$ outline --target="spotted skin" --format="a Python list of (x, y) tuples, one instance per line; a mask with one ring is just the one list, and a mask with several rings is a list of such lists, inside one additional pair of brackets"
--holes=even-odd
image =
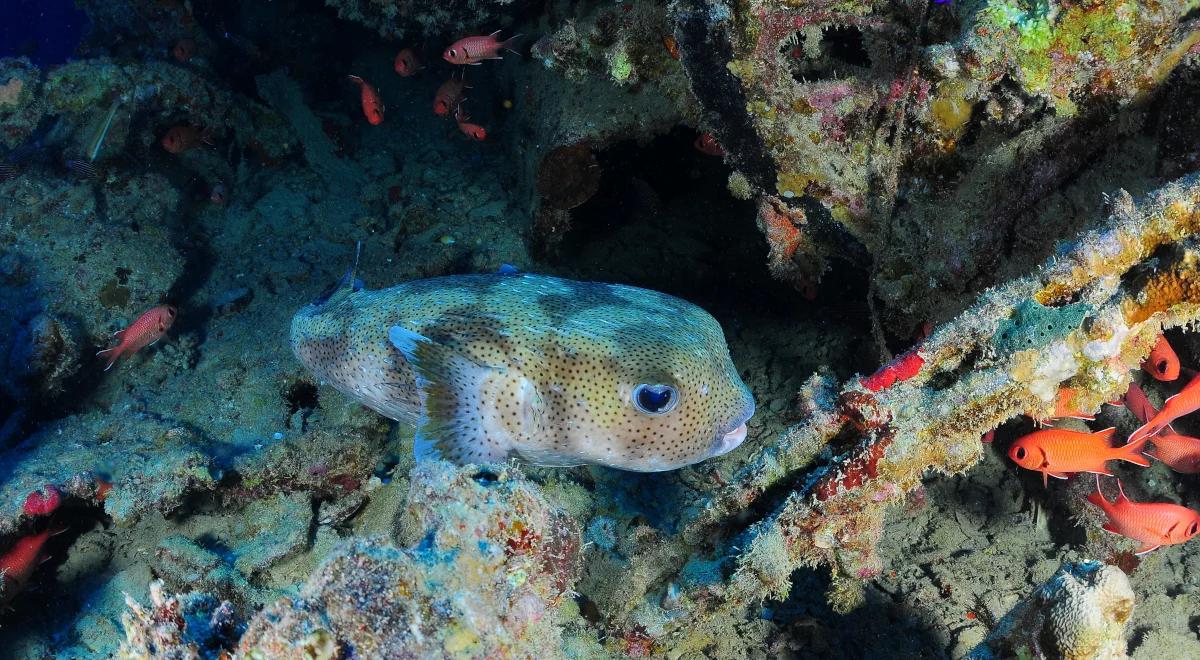
[[(418, 452), (463, 463), (500, 461), (514, 456), (539, 465), (600, 464), (639, 472), (676, 469), (731, 450), (745, 438), (745, 423), (754, 412), (754, 401), (730, 359), (720, 325), (702, 309), (677, 298), (644, 289), (523, 274), (453, 276), (417, 281), (378, 291), (357, 290), (346, 284), (325, 301), (306, 306), (293, 319), (291, 338), (295, 354), (317, 377), (384, 415), (416, 428)], [(650, 415), (634, 406), (633, 395), (638, 384), (669, 385), (677, 392), (677, 404), (664, 414)]]

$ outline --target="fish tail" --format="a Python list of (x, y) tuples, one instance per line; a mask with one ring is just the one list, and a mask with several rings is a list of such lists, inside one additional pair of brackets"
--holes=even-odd
[(1103, 511), (1107, 512), (1109, 508), (1110, 504), (1103, 495), (1100, 486), (1100, 475), (1096, 474), (1095, 477), (1096, 490), (1091, 493), (1086, 497), (1086, 501), (1101, 508)]
[(347, 75), (348, 79), (360, 85), (364, 84), (364, 80), (360, 77), (355, 75)]
[(114, 347), (102, 350), (96, 353), (99, 355), (106, 353), (110, 353), (104, 371), (110, 370), (122, 353), (122, 346), (120, 345)]
[(507, 50), (515, 54), (519, 54), (512, 46), (517, 39), (523, 36), (522, 34), (516, 34), (501, 42), (497, 45), (497, 50)]
[(1116, 458), (1145, 467), (1150, 466), (1150, 461), (1143, 452), (1146, 444), (1150, 440), (1150, 435), (1145, 435), (1135, 440), (1117, 448), (1117, 453)]

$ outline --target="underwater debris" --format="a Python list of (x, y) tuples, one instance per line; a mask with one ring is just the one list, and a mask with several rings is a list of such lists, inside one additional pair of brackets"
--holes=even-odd
[[(852, 380), (832, 402), (828, 397), (806, 404), (811, 418), (789, 430), (777, 446), (768, 447), (736, 475), (728, 487), (711, 500), (684, 532), (685, 538), (701, 539), (735, 512), (755, 506), (772, 485), (786, 479), (800, 482), (767, 517), (750, 526), (734, 558), (738, 570), (722, 589), (721, 601), (729, 608), (788, 593), (792, 572), (800, 566), (829, 565), (837, 588), (830, 593), (834, 609), (845, 610), (858, 602), (850, 585), (879, 573), (882, 567), (875, 551), (887, 507), (900, 502), (931, 471), (952, 475), (967, 470), (982, 458), (980, 436), (1016, 415), (1045, 418), (1053, 412), (1059, 387), (1071, 387), (1085, 412), (1121, 396), (1164, 327), (1186, 324), (1200, 318), (1200, 297), (1186, 295), (1156, 304), (1155, 311), (1129, 323), (1121, 312), (1138, 301), (1144, 287), (1117, 285), (1118, 277), (1151, 256), (1162, 245), (1178, 243), (1186, 255), (1166, 271), (1191, 273), (1197, 266), (1193, 236), (1200, 228), (1200, 176), (1192, 176), (1165, 186), (1135, 205), (1127, 195), (1119, 195), (1105, 227), (1082, 235), (1067, 252), (1050, 260), (1039, 272), (990, 291), (956, 319), (936, 329), (918, 348), (924, 361), (915, 375), (874, 393)], [(1030, 300), (1058, 304), (1075, 295), (1090, 306), (1089, 323), (1055, 325), (1030, 348), (990, 356), (997, 336)], [(818, 451), (845, 429), (852, 429), (861, 440), (824, 467), (811, 464)], [(1058, 360), (1070, 368), (1037, 369), (1030, 366)]]
[(1060, 657), (1066, 660), (1082, 660), (1094, 658), (1127, 658), (1126, 626), (1135, 610), (1134, 593), (1127, 576), (1119, 568), (1094, 561), (1066, 563), (1044, 584), (1010, 610), (983, 642), (967, 656), (972, 660), (989, 660), (1008, 657)]

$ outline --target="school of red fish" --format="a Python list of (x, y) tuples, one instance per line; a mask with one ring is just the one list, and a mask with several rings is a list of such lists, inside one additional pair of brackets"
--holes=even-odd
[[(1164, 402), (1161, 410), (1156, 411), (1135, 381), (1120, 402), (1143, 423), (1123, 444), (1113, 446), (1114, 427), (1094, 432), (1055, 428), (1040, 429), (1019, 438), (1008, 447), (1008, 457), (1022, 468), (1042, 473), (1044, 485), (1050, 477), (1065, 479), (1074, 473), (1087, 472), (1096, 475), (1096, 489), (1086, 500), (1101, 509), (1108, 519), (1102, 529), (1139, 541), (1136, 554), (1143, 555), (1161, 546), (1183, 543), (1195, 537), (1200, 528), (1200, 512), (1177, 504), (1160, 502), (1135, 502), (1126, 497), (1121, 482), (1117, 480), (1118, 498), (1110, 502), (1101, 491), (1100, 476), (1112, 476), (1107, 462), (1118, 460), (1148, 468), (1151, 457), (1162, 462), (1178, 473), (1200, 474), (1200, 439), (1176, 433), (1170, 425), (1178, 419), (1200, 409), (1200, 374), (1193, 372), (1190, 381)], [(1182, 372), (1178, 357), (1164, 336), (1160, 336), (1150, 354), (1141, 366), (1154, 379), (1164, 382), (1177, 380)], [(1074, 391), (1066, 387), (1059, 393), (1054, 418), (1094, 419), (1073, 405)], [(1153, 454), (1147, 450), (1147, 444), (1153, 444)]]

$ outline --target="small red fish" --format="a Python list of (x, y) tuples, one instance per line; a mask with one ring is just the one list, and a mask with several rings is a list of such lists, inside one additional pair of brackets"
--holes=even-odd
[(1069, 418), (1090, 421), (1094, 420), (1094, 415), (1083, 411), (1080, 406), (1076, 403), (1077, 391), (1072, 388), (1068, 388), (1064, 387), (1059, 389), (1056, 398), (1055, 409), (1052, 415), (1052, 419), (1056, 419)]
[(23, 537), (16, 542), (7, 552), (0, 556), (0, 608), (9, 605), (17, 594), (24, 588), (36, 569), (45, 559), (42, 549), (48, 539), (56, 532), (50, 529), (39, 533)]
[(1048, 429), (1033, 432), (1018, 439), (1010, 446), (1008, 453), (1011, 460), (1022, 468), (1042, 472), (1044, 484), (1048, 484), (1048, 477), (1065, 479), (1069, 473), (1090, 472), (1111, 476), (1106, 467), (1107, 460), (1123, 460), (1145, 467), (1151, 464), (1141, 452), (1148, 438), (1144, 438), (1137, 442), (1115, 447), (1110, 446), (1115, 427), (1096, 432), (1085, 432), (1062, 429)]
[(463, 80), (456, 80), (452, 78), (443, 83), (436, 92), (433, 107), (435, 114), (439, 116), (447, 116), (465, 100), (464, 95), (464, 90), (469, 88)]
[(348, 78), (360, 86), (362, 110), (369, 124), (374, 125), (380, 125), (383, 121), (386, 108), (374, 87), (359, 76), (349, 75)]
[(394, 62), (394, 68), (396, 73), (403, 77), (409, 77), (414, 75), (423, 67), (419, 58), (411, 48), (403, 48), (396, 56)]
[(206, 128), (194, 126), (181, 125), (170, 128), (163, 136), (161, 144), (165, 150), (173, 154), (179, 154), (204, 144), (213, 145), (211, 132)]
[(1151, 436), (1157, 434), (1177, 419), (1200, 409), (1200, 373), (1191, 379), (1179, 392), (1166, 400), (1161, 410), (1150, 420), (1132, 434), (1130, 438), (1131, 442), (1138, 438)]
[(1101, 493), (1099, 475), (1096, 479), (1096, 491), (1087, 497), (1087, 501), (1101, 508), (1109, 520), (1102, 526), (1105, 530), (1139, 541), (1142, 545), (1135, 551), (1138, 556), (1143, 555), (1163, 545), (1184, 543), (1194, 537), (1200, 529), (1200, 513), (1183, 506), (1170, 503), (1136, 503), (1127, 498), (1118, 479), (1119, 496), (1115, 502), (1109, 502)]
[(668, 53), (673, 59), (678, 60), (680, 59), (680, 52), (677, 41), (673, 35), (668, 34), (666, 35), (662, 35), (661, 40)]
[(698, 136), (693, 144), (696, 150), (707, 155), (714, 156), (723, 156), (725, 152), (714, 136), (710, 133), (706, 132)]
[(1131, 382), (1129, 387), (1122, 400), (1125, 406), (1140, 422), (1144, 424), (1150, 421), (1158, 412), (1149, 401), (1144, 391), (1136, 382)]
[(1174, 381), (1180, 376), (1180, 362), (1178, 357), (1163, 334), (1159, 336), (1155, 345), (1146, 360), (1142, 362), (1141, 367), (1154, 378), (1160, 381)]
[(460, 131), (472, 139), (478, 141), (482, 141), (486, 140), (487, 134), (483, 126), (469, 122), (470, 117), (466, 112), (461, 105), (456, 110), (454, 116)]
[(455, 42), (444, 51), (443, 58), (449, 63), (459, 65), (476, 65), (487, 59), (503, 59), (499, 52), (506, 49), (511, 51), (511, 44), (522, 35), (515, 35), (504, 41), (499, 41), (496, 37), (501, 31), (497, 30), (489, 35), (466, 37)]
[(195, 55), (196, 49), (196, 43), (193, 39), (187, 38), (177, 41), (172, 50), (173, 57), (180, 63), (186, 63)]
[(120, 335), (120, 343), (113, 347), (99, 351), (97, 355), (111, 353), (105, 367), (105, 371), (109, 370), (121, 355), (130, 355), (147, 346), (154, 344), (164, 335), (174, 322), (176, 315), (176, 308), (170, 305), (158, 305), (145, 312), (130, 326), (117, 332), (114, 336)]
[(1154, 453), (1148, 455), (1163, 462), (1176, 472), (1191, 474), (1200, 473), (1200, 438), (1191, 437), (1168, 432), (1158, 434), (1149, 439), (1154, 443)]

